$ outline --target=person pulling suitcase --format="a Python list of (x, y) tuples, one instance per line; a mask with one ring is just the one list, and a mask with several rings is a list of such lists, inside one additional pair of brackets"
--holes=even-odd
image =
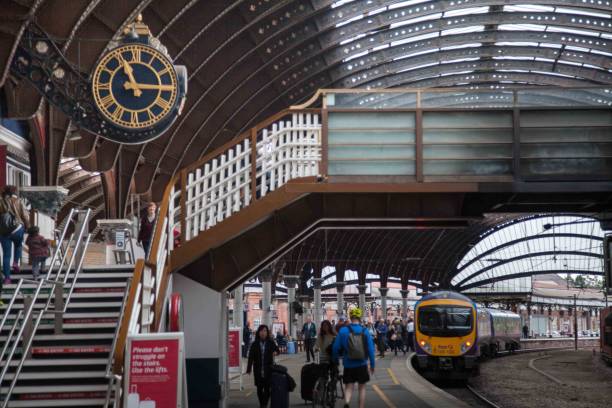
[(270, 397), (272, 368), (274, 364), (274, 356), (278, 355), (279, 350), (271, 335), (267, 325), (260, 325), (256, 333), (256, 338), (249, 350), (248, 361), (246, 375), (250, 374), (253, 369), (254, 375), (254, 381), (257, 388), (257, 394), (259, 402), (261, 408), (267, 407)]

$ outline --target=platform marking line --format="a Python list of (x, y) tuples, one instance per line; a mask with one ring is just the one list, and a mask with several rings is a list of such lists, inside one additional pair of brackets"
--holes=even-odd
[(391, 368), (387, 368), (387, 370), (395, 386), (400, 384)]
[(377, 394), (383, 401), (387, 406), (389, 408), (397, 408), (396, 406), (385, 394), (378, 386), (378, 385), (375, 384), (371, 386), (373, 389)]

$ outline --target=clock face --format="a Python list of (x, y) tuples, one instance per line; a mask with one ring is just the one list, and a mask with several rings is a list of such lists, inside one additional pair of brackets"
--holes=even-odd
[(93, 96), (97, 107), (106, 119), (119, 126), (130, 129), (141, 129), (154, 126), (166, 117), (176, 103), (178, 90), (177, 77), (175, 69), (171, 62), (163, 54), (151, 47), (140, 44), (129, 44), (114, 49), (104, 56), (95, 69), (92, 80)]

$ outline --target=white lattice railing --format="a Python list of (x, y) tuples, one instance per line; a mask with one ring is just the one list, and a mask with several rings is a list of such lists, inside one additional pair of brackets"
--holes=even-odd
[(290, 113), (284, 118), (261, 129), (255, 130), (252, 134), (204, 162), (187, 171), (185, 187), (185, 226), (184, 239), (189, 240), (252, 203), (253, 198), (258, 199), (273, 191), (292, 179), (318, 175), (321, 158), (321, 126), (319, 120), (319, 115), (310, 113)]

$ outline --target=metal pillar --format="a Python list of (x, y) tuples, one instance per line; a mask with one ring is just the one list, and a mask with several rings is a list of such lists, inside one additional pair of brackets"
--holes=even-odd
[(359, 293), (359, 307), (364, 313), (365, 316), (366, 312), (366, 295), (367, 285), (359, 285), (357, 286)]
[(579, 349), (578, 348), (578, 322), (577, 317), (578, 313), (577, 308), (577, 296), (578, 295), (574, 294), (574, 311), (573, 309), (574, 315), (574, 340), (575, 350)]
[(315, 324), (317, 328), (319, 328), (322, 320), (321, 291), (321, 286), (323, 279), (321, 278), (313, 278), (314, 305), (313, 318)]
[(233, 319), (233, 326), (236, 327), (241, 328), (244, 326), (243, 317), (243, 311), (244, 307), (243, 302), (243, 285), (239, 285), (234, 291), (234, 296)]
[(262, 284), (262, 323), (268, 326), (271, 331), (271, 324), (272, 326), (271, 312), (270, 308), (272, 297), (272, 287), (271, 289), (272, 271), (270, 270), (265, 270), (260, 274), (259, 278)]
[(381, 295), (381, 302), (382, 316), (384, 320), (387, 320), (387, 298), (388, 288), (383, 288), (382, 286), (379, 290)]
[(409, 293), (409, 290), (402, 290), (404, 289), (400, 290), (400, 291), (402, 299), (402, 305), (401, 316), (404, 320), (408, 318), (408, 302), (407, 298)]
[(297, 334), (295, 314), (293, 307), (293, 303), (295, 302), (296, 298), (295, 294), (296, 290), (296, 286), (299, 281), (299, 276), (295, 276), (285, 275), (283, 278), (285, 284), (287, 288), (288, 300), (288, 332), (293, 339), (295, 339)]
[(344, 315), (344, 300), (343, 296), (345, 287), (346, 286), (346, 282), (336, 282), (337, 296), (337, 316), (339, 317)]
[(306, 316), (310, 315), (309, 299), (308, 295), (300, 295), (299, 298), (303, 309), (303, 313), (299, 316), (298, 321), (298, 330), (300, 330), (301, 331), (306, 320)]

